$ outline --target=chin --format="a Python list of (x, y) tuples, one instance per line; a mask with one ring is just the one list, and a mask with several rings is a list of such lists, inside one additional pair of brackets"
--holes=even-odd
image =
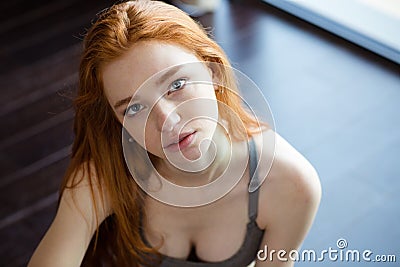
[(202, 155), (199, 149), (197, 148), (193, 148), (195, 149), (191, 149), (194, 151), (187, 151), (189, 152), (183, 151), (182, 153), (184, 157), (188, 160), (193, 161), (200, 159), (201, 155)]

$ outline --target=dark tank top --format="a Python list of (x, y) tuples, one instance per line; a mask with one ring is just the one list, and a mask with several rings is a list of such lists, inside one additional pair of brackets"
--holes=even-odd
[[(193, 247), (187, 259), (184, 260), (163, 255), (161, 262), (158, 267), (218, 267), (244, 267), (249, 265), (255, 260), (265, 231), (259, 228), (256, 222), (258, 207), (258, 202), (259, 188), (255, 191), (249, 193), (248, 211), (249, 221), (247, 224), (246, 234), (241, 246), (235, 254), (226, 260), (214, 262), (206, 262), (198, 258)], [(250, 180), (258, 177), (256, 173), (255, 174), (257, 163), (257, 155), (253, 139), (250, 139), (249, 146), (249, 160)], [(144, 242), (149, 246), (151, 246), (145, 237), (141, 227), (141, 236)]]

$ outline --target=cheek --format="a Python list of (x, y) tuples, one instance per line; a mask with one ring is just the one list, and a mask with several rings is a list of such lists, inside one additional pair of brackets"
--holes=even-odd
[(188, 119), (202, 116), (213, 119), (218, 119), (218, 102), (215, 94), (214, 87), (209, 85), (203, 86), (205, 85), (198, 85), (191, 89), (189, 93), (179, 106), (180, 113), (184, 115)]
[(156, 154), (155, 151), (157, 151), (159, 149), (161, 141), (160, 140), (160, 136), (159, 131), (157, 131), (154, 125), (150, 123), (147, 123), (145, 131), (144, 136), (146, 147), (146, 148), (150, 153), (155, 154)]
[(137, 143), (142, 146), (143, 146), (144, 142), (143, 140), (138, 133), (137, 129), (131, 124), (129, 124), (125, 123), (123, 127), (124, 127), (126, 131), (129, 135), (127, 138), (131, 138)]
[(138, 134), (138, 129), (127, 128), (125, 127), (128, 132), (130, 135), (130, 137), (134, 139), (136, 143), (137, 143), (144, 149), (155, 155), (159, 156), (160, 140), (159, 136), (157, 136), (157, 132), (151, 129), (147, 129), (146, 131), (143, 131), (143, 134)]
[[(198, 86), (197, 84), (194, 94), (195, 94), (200, 97), (212, 99), (216, 100), (215, 89), (214, 85), (210, 84), (199, 84)], [(211, 83), (210, 81), (209, 83)]]
[(145, 131), (144, 126), (144, 124), (138, 120), (131, 118), (126, 118), (123, 124), (123, 126), (127, 131), (129, 133), (130, 137), (134, 139), (136, 143), (137, 143), (144, 148), (145, 144), (145, 138), (147, 143), (147, 141), (148, 141), (146, 137), (146, 132), (148, 133), (152, 131), (148, 130)]
[(152, 145), (157, 142), (158, 142), (159, 138), (158, 134), (157, 133), (154, 129), (148, 128), (145, 133), (145, 141), (147, 146)]
[(124, 128), (127, 130), (130, 135), (140, 146), (144, 147), (148, 145), (150, 140), (156, 140), (155, 137), (156, 131), (154, 123), (148, 118), (146, 112), (133, 117), (125, 116), (122, 123)]

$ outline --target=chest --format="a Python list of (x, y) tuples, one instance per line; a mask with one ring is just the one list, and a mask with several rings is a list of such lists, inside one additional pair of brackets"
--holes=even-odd
[(180, 208), (164, 205), (151, 199), (146, 199), (146, 218), (143, 223), (144, 227), (144, 235), (148, 242), (161, 253), (168, 256), (181, 259), (187, 259), (192, 249), (195, 250), (197, 257), (206, 261), (222, 261), (232, 256), (238, 251), (242, 244), (246, 234), (248, 220), (248, 200), (247, 183), (241, 181), (234, 189), (221, 199), (213, 203), (201, 207), (191, 208)]

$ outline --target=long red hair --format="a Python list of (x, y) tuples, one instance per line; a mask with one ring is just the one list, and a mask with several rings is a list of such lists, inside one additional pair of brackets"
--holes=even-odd
[[(190, 51), (203, 61), (219, 63), (213, 71), (219, 76), (221, 89), (217, 94), (217, 99), (228, 106), (241, 120), (234, 119), (222, 108), (220, 116), (228, 122), (229, 130), (238, 139), (243, 140), (259, 128), (259, 123), (243, 108), (240, 98), (237, 94), (235, 79), (228, 60), (222, 49), (210, 38), (202, 27), (181, 10), (162, 2), (140, 0), (117, 4), (99, 14), (97, 20), (88, 31), (84, 41), (84, 48), (79, 71), (79, 86), (77, 96), (74, 102), (75, 110), (74, 132), (75, 136), (70, 164), (61, 187), (61, 193), (67, 188), (72, 188), (80, 182), (76, 174), (78, 169), (84, 169), (91, 185), (97, 184), (106, 194), (114, 213), (99, 228), (92, 240), (83, 262), (83, 266), (145, 266), (150, 263), (150, 258), (145, 256), (157, 254), (156, 250), (145, 245), (140, 235), (140, 215), (145, 216), (143, 208), (144, 193), (132, 178), (124, 159), (121, 140), (122, 126), (116, 117), (104, 94), (102, 78), (102, 67), (122, 55), (138, 40), (157, 40), (179, 45)], [(95, 178), (90, 170), (94, 168)], [(95, 202), (94, 194), (92, 190), (92, 197)]]

